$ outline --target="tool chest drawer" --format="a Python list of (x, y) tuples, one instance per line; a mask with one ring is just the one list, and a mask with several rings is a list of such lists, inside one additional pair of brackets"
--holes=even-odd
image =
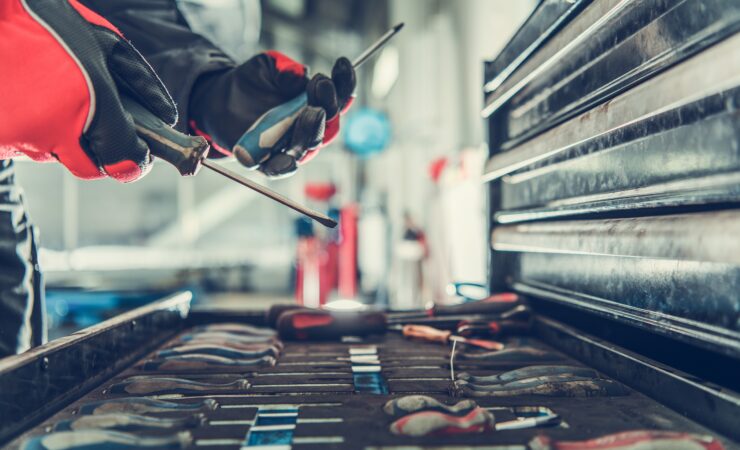
[[(494, 353), (459, 345), (452, 360), (457, 387), (451, 385), (450, 346), (408, 340), (395, 332), (334, 342), (281, 342), (270, 329), (248, 325), (249, 315), (234, 323), (234, 316), (209, 314), (207, 324), (194, 312), (167, 336), (140, 350), (140, 356), (85, 393), (71, 399), (52, 415), (23, 428), (5, 448), (94, 448), (303, 449), (426, 448), (523, 449), (549, 448), (556, 441), (575, 441), (619, 433), (632, 433), (615, 439), (633, 443), (656, 438), (658, 432), (696, 448), (737, 448), (732, 441), (693, 422), (622, 383), (551, 347), (536, 334), (508, 338), (505, 349)], [(88, 345), (102, 341), (106, 332), (84, 338)], [(151, 311), (130, 320), (145, 321)], [(227, 335), (229, 344), (212, 345)], [(250, 319), (259, 324), (260, 313)], [(8, 374), (3, 372), (0, 381), (7, 381)], [(237, 357), (234, 347), (245, 353)], [(54, 366), (47, 369), (54, 376)]]
[[(498, 58), (486, 64), (484, 116), (489, 124), (489, 156), (483, 176), (489, 187), (490, 279), (492, 291), (512, 290), (529, 295), (535, 311), (543, 317), (554, 319), (652, 360), (651, 365), (691, 374), (671, 390), (633, 374), (629, 377), (641, 390), (697, 420), (735, 434), (740, 394), (740, 225), (740, 115), (740, 2), (719, 0), (647, 1), (600, 1), (562, 2), (559, 9), (542, 1)], [(597, 366), (598, 354), (582, 349), (581, 354)], [(573, 352), (581, 345), (571, 341), (563, 346)], [(518, 60), (510, 56), (521, 48), (527, 49)], [(604, 358), (602, 368), (618, 369)], [(715, 406), (721, 402), (728, 408), (719, 413)], [(695, 395), (713, 399), (699, 402)]]

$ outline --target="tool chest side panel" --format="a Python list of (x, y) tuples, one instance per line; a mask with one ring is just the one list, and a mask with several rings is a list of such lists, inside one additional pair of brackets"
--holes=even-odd
[(192, 293), (183, 292), (147, 306), (142, 307), (99, 324), (19, 355), (3, 359), (0, 366), (0, 443), (48, 416), (85, 393), (128, 365), (131, 361), (181, 327), (189, 309)]

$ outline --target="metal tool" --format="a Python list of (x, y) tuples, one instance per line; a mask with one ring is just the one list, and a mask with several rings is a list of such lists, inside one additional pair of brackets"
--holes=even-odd
[(486, 376), (476, 376), (463, 372), (458, 374), (457, 379), (480, 385), (494, 385), (503, 384), (519, 380), (543, 376), (551, 376), (565, 374), (576, 376), (596, 378), (600, 378), (600, 374), (595, 370), (587, 367), (567, 365), (536, 365), (513, 370), (494, 375)]
[(531, 321), (507, 320), (495, 321), (462, 321), (457, 326), (456, 333), (461, 336), (468, 337), (474, 336), (481, 337), (495, 337), (517, 335), (529, 335), (531, 331)]
[(470, 411), (478, 406), (474, 400), (463, 400), (453, 405), (447, 405), (432, 397), (424, 395), (409, 395), (388, 401), (383, 407), (383, 411), (389, 416), (400, 417), (416, 412), (423, 411), (436, 411), (451, 415), (460, 416), (467, 415)]
[(526, 347), (508, 348), (500, 351), (482, 352), (461, 352), (458, 356), (462, 359), (480, 361), (503, 362), (521, 362), (525, 363), (546, 362), (552, 362), (562, 360), (560, 356), (535, 347), (528, 346)]
[(562, 421), (561, 417), (556, 414), (549, 414), (544, 416), (521, 418), (509, 421), (496, 423), (495, 428), (496, 431), (514, 430), (534, 428), (559, 425)]
[(459, 388), (466, 397), (513, 397), (525, 395), (556, 397), (589, 397), (622, 396), (629, 394), (629, 390), (623, 385), (612, 380), (577, 377), (561, 380), (553, 379), (546, 379), (540, 380), (534, 379), (502, 385), (490, 386), (475, 386), (463, 381), (457, 382)]
[(197, 326), (190, 329), (189, 331), (197, 333), (202, 332), (219, 332), (241, 334), (251, 336), (266, 336), (270, 337), (275, 336), (275, 331), (269, 328), (253, 326), (239, 323), (218, 323), (216, 324), (212, 324)]
[(160, 437), (142, 437), (135, 434), (104, 430), (90, 430), (55, 432), (30, 438), (23, 442), (20, 448), (24, 450), (85, 450), (93, 448), (114, 448), (118, 450), (137, 449), (160, 450), (168, 450), (189, 448), (193, 441), (191, 434), (187, 431)]
[(138, 367), (142, 370), (153, 371), (185, 372), (215, 370), (236, 370), (241, 372), (246, 369), (268, 366), (275, 366), (276, 360), (274, 356), (268, 355), (253, 359), (237, 359), (208, 354), (184, 354), (157, 358), (146, 361)]
[(203, 137), (185, 135), (175, 130), (166, 124), (139, 103), (125, 96), (120, 96), (124, 107), (133, 118), (137, 133), (148, 145), (152, 155), (166, 161), (174, 166), (184, 176), (196, 175), (202, 165), (238, 183), (272, 199), (330, 228), (337, 227), (337, 222), (325, 215), (304, 206), (264, 186), (223, 167), (207, 160), (209, 145)]
[[(416, 323), (421, 319), (427, 320), (431, 318), (453, 316), (453, 320), (482, 320), (484, 315), (491, 320), (504, 320), (522, 316), (528, 314), (529, 310), (522, 302), (519, 296), (514, 293), (506, 292), (492, 295), (485, 299), (456, 305), (436, 305), (429, 309), (421, 310), (387, 313), (388, 323)], [(280, 315), (287, 311), (302, 309), (311, 309), (295, 303), (290, 304), (274, 304), (266, 311), (265, 320), (267, 325), (274, 328)], [(496, 317), (487, 317), (491, 315)]]
[(231, 348), (223, 346), (208, 344), (191, 343), (157, 351), (154, 357), (161, 358), (183, 355), (203, 354), (235, 359), (253, 359), (268, 356), (277, 357), (281, 351), (277, 347), (271, 346), (263, 346), (260, 348), (250, 350)]
[(665, 449), (672, 448), (692, 448), (710, 450), (723, 450), (725, 446), (714, 436), (671, 431), (649, 430), (634, 430), (602, 436), (594, 439), (578, 441), (558, 441), (543, 435), (535, 437), (529, 444), (530, 450), (566, 450), (570, 449), (589, 450), (632, 450), (654, 448), (661, 448)]
[[(297, 155), (288, 155), (284, 152), (276, 156), (273, 152), (274, 148), (288, 148), (294, 126), (293, 125), (307, 105), (308, 100), (307, 93), (302, 94), (289, 101), (273, 108), (261, 116), (257, 122), (237, 141), (235, 148), (244, 151), (237, 153), (240, 162), (250, 168), (255, 168), (270, 157), (275, 158), (282, 156), (279, 166), (284, 170), (295, 168)], [(357, 69), (388, 42), (396, 34), (403, 28), (404, 24), (399, 23), (383, 35), (353, 61), (353, 67)], [(270, 139), (263, 138), (269, 133)]]
[(486, 340), (465, 338), (465, 337), (454, 335), (449, 331), (440, 330), (432, 327), (421, 325), (405, 325), (402, 329), (403, 336), (408, 338), (424, 340), (425, 341), (446, 344), (452, 342), (459, 342), (459, 343), (496, 351), (504, 349), (504, 344), (500, 342)]
[(280, 346), (279, 342), (273, 336), (251, 336), (222, 332), (215, 332), (207, 331), (209, 332), (188, 333), (177, 337), (173, 342), (185, 342), (210, 339), (221, 340), (240, 343), (243, 344), (262, 344), (267, 343)]
[(93, 429), (100, 429), (120, 431), (138, 432), (145, 431), (177, 431), (186, 428), (194, 428), (205, 424), (206, 420), (205, 415), (201, 413), (191, 414), (185, 417), (176, 418), (154, 417), (140, 415), (120, 413), (112, 413), (108, 414), (87, 415), (72, 419), (64, 420), (56, 423), (53, 428), (54, 431), (71, 431)]
[(169, 393), (188, 394), (188, 393), (245, 391), (250, 388), (250, 383), (245, 379), (238, 379), (230, 383), (223, 384), (200, 382), (181, 378), (165, 377), (150, 377), (131, 377), (123, 381), (114, 384), (105, 390), (103, 394), (126, 394), (149, 395)]
[(218, 402), (209, 398), (197, 402), (179, 403), (147, 398), (133, 398), (123, 398), (87, 403), (80, 406), (72, 412), (79, 415), (94, 414), (113, 414), (117, 413), (138, 414), (146, 414), (163, 412), (191, 414), (195, 412), (215, 411), (219, 406)]

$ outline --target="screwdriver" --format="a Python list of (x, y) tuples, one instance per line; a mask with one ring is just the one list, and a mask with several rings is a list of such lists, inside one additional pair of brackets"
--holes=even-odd
[(486, 340), (475, 339), (471, 339), (460, 336), (454, 335), (449, 331), (440, 330), (429, 326), (419, 325), (405, 325), (402, 329), (402, 333), (404, 337), (445, 344), (449, 342), (457, 342), (464, 344), (478, 347), (494, 351), (503, 350), (504, 344), (499, 342)]
[(386, 329), (386, 317), (384, 313), (363, 311), (326, 311), (311, 309), (299, 309), (283, 312), (277, 321), (277, 328), (279, 336), (286, 340), (335, 340), (345, 336), (362, 336), (385, 333)]
[(531, 329), (531, 321), (512, 320), (488, 321), (463, 321), (458, 324), (456, 334), (466, 337), (476, 336), (481, 337), (481, 336), (494, 337), (505, 335), (528, 335)]
[[(299, 96), (268, 111), (237, 141), (235, 148), (240, 148), (246, 152), (240, 154), (240, 162), (250, 168), (255, 168), (272, 155), (271, 162), (267, 172), (274, 173), (283, 173), (296, 169), (296, 154), (292, 154), (291, 149), (284, 153), (273, 155), (273, 148), (288, 148), (288, 140), (292, 130), (301, 128), (293, 126), (293, 122), (299, 117), (302, 110), (307, 106), (308, 98), (306, 93)], [(403, 28), (404, 24), (399, 23), (384, 34), (353, 61), (353, 67), (357, 69), (380, 49)], [(270, 145), (262, 146), (261, 142), (269, 141)], [(271, 139), (265, 139), (266, 134)], [(275, 140), (275, 135), (280, 137)]]
[[(393, 323), (408, 322), (414, 319), (449, 316), (463, 316), (467, 314), (483, 315), (494, 314), (505, 314), (524, 304), (516, 293), (505, 292), (492, 295), (485, 299), (456, 305), (436, 305), (426, 310), (405, 312), (387, 313), (388, 321)], [(311, 309), (297, 304), (275, 304), (268, 309), (265, 317), (266, 325), (274, 328), (280, 315), (285, 311), (301, 309)], [(516, 309), (517, 312), (524, 311)]]
[(182, 176), (193, 176), (203, 166), (276, 201), (330, 228), (337, 227), (337, 222), (325, 215), (299, 204), (264, 186), (210, 161), (206, 158), (210, 147), (204, 137), (198, 136), (189, 136), (175, 130), (166, 124), (144, 107), (134, 100), (122, 95), (121, 100), (125, 108), (133, 117), (137, 133), (149, 146), (151, 154), (173, 165)]

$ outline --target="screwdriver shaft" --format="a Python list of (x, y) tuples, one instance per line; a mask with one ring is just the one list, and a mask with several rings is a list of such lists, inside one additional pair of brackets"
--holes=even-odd
[(366, 61), (376, 52), (383, 47), (385, 43), (389, 40), (403, 28), (404, 23), (399, 23), (391, 29), (382, 35), (374, 44), (369, 47), (352, 62), (354, 68), (356, 69), (362, 65)]
[(218, 164), (213, 163), (206, 159), (202, 159), (202, 165), (217, 173), (276, 201), (304, 215), (305, 215), (330, 228), (336, 228), (337, 222), (325, 215), (304, 206), (266, 187), (236, 173)]

